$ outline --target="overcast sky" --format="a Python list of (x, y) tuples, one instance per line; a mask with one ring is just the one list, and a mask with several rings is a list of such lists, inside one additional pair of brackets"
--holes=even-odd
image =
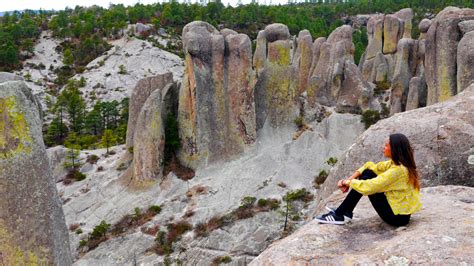
[[(33, 0), (0, 0), (0, 11), (8, 11), (29, 9), (36, 10), (40, 9), (40, 8), (48, 10), (54, 9), (55, 10), (60, 10), (66, 7), (74, 8), (76, 5), (85, 6), (90, 6), (96, 4), (105, 7), (109, 6), (109, 3), (117, 4), (121, 3), (125, 5), (133, 5), (138, 2), (145, 4), (155, 3), (159, 1), (153, 0), (51, 0), (47, 1)], [(279, 3), (284, 4), (288, 3), (288, 0), (258, 0), (260, 4), (270, 4), (270, 1), (273, 4), (277, 4)], [(223, 4), (226, 5), (229, 3), (235, 6), (239, 0), (222, 0)], [(251, 0), (241, 0), (242, 4), (246, 4), (251, 2)], [(193, 3), (200, 0), (191, 0)], [(185, 0), (180, 0), (178, 1), (182, 2)]]

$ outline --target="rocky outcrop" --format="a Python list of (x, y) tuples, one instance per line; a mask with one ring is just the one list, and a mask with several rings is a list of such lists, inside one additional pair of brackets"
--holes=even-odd
[[(458, 45), (457, 58), (457, 87), (458, 93), (466, 88), (472, 83), (474, 82), (474, 72), (473, 68), (474, 64), (474, 27), (473, 25), (472, 29), (463, 36)], [(473, 24), (474, 24), (474, 20), (472, 20)]]
[[(468, 52), (472, 50), (467, 44), (471, 39), (467, 33), (466, 39), (461, 44), (462, 33), (458, 25), (462, 20), (474, 20), (474, 9), (466, 8), (462, 9), (455, 7), (446, 7), (433, 19), (426, 36), (426, 45), (425, 66), (426, 80), (428, 87), (428, 97), (427, 104), (432, 104), (446, 100), (458, 93), (468, 85), (472, 76), (466, 73), (472, 70), (472, 62), (469, 64), (473, 54)], [(462, 57), (465, 59), (458, 62), (458, 57)]]
[(370, 18), (367, 24), (368, 46), (359, 64), (359, 68), (363, 74), (365, 80), (377, 84), (377, 90), (385, 90), (390, 87), (386, 85), (391, 83), (395, 67), (395, 55), (398, 50), (399, 41), (404, 38), (411, 39), (413, 11), (409, 8), (405, 8), (393, 14), (385, 15), (375, 15)]
[[(421, 192), (424, 208), (419, 212), (412, 215), (411, 220), (407, 227), (395, 228), (384, 223), (378, 216), (371, 205), (367, 197), (363, 197), (354, 211), (354, 218), (351, 223), (343, 227), (331, 225), (319, 224), (314, 220), (291, 235), (274, 243), (254, 260), (249, 265), (309, 265), (315, 264), (342, 265), (362, 264), (375, 265), (443, 264), (473, 264), (472, 247), (472, 218), (468, 213), (473, 213), (474, 209), (472, 202), (474, 195), (474, 188), (459, 186), (440, 186), (431, 188), (423, 188)], [(337, 206), (345, 195), (337, 192), (328, 201), (328, 206)], [(458, 217), (454, 226), (452, 217)]]
[(0, 217), (0, 247), (1, 253), (0, 260), (4, 265), (25, 264), (47, 264), (68, 265), (72, 263), (69, 247), (69, 242), (63, 213), (52, 175), (49, 162), (42, 139), (42, 121), (39, 114), (39, 110), (29, 88), (21, 81), (8, 81), (0, 84)]
[(172, 73), (168, 72), (168, 73), (146, 78), (139, 80), (132, 93), (129, 102), (129, 116), (127, 125), (126, 146), (128, 148), (133, 147), (134, 143), (134, 137), (136, 126), (137, 120), (142, 108), (149, 97), (155, 90), (161, 90), (167, 85), (173, 81), (173, 77)]
[(297, 91), (298, 95), (302, 94), (307, 89), (308, 79), (309, 75), (313, 61), (313, 44), (311, 35), (308, 30), (304, 30), (299, 32), (297, 40), (297, 47), (296, 52), (293, 58), (293, 63), (292, 63), (295, 67), (297, 83)]
[(297, 89), (296, 80), (293, 75), (293, 68), (291, 64), (291, 45), (289, 31), (286, 25), (276, 23), (267, 26), (257, 39), (257, 46), (254, 58), (255, 67), (258, 73), (258, 79), (255, 86), (255, 99), (256, 121), (257, 130), (262, 129), (266, 123), (270, 128), (274, 128), (286, 125), (296, 117), (298, 112), (296, 94)]
[(409, 90), (409, 83), (412, 77), (415, 75), (417, 67), (417, 55), (418, 41), (411, 39), (407, 39), (403, 38), (398, 43), (397, 52), (395, 55), (395, 65), (393, 77), (391, 86), (390, 109), (390, 113), (392, 114), (404, 111), (406, 107), (407, 97)]
[(124, 164), (131, 159), (132, 163), (128, 171), (125, 172), (125, 176), (130, 177), (134, 186), (143, 186), (151, 183), (162, 177), (165, 140), (165, 123), (167, 115), (177, 116), (178, 102), (178, 93), (177, 86), (173, 81), (173, 77), (171, 73), (164, 74), (146, 78), (139, 81), (132, 94), (129, 104), (129, 115), (126, 144), (127, 151), (122, 159)]
[(404, 133), (410, 141), (414, 150), (415, 158), (421, 178), (422, 186), (428, 186), (450, 184), (474, 186), (474, 167), (468, 164), (468, 157), (473, 154), (474, 140), (474, 115), (474, 84), (456, 96), (445, 102), (399, 114), (380, 121), (371, 127), (361, 135), (332, 170), (323, 186), (318, 197), (324, 199), (336, 189), (337, 180), (351, 175), (357, 169), (367, 161), (380, 161), (385, 160), (382, 155), (383, 144), (391, 133)]
[(173, 114), (172, 110), (166, 110), (165, 99), (167, 95), (171, 95), (177, 89), (175, 83), (168, 83), (165, 87), (154, 90), (145, 102), (137, 118), (134, 136), (133, 171), (133, 179), (135, 183), (143, 184), (150, 181), (154, 181), (162, 176), (165, 142), (165, 124), (167, 113)]
[(182, 146), (179, 156), (183, 164), (194, 168), (198, 165), (229, 158), (242, 152), (246, 145), (253, 142), (256, 136), (255, 115), (253, 95), (253, 85), (254, 73), (252, 69), (251, 42), (246, 35), (225, 32), (225, 37), (209, 24), (204, 22), (196, 21), (186, 25), (183, 29), (183, 44), (186, 56), (185, 71), (179, 98), (179, 113), (180, 135)]
[[(352, 28), (346, 25), (338, 28), (331, 33), (327, 40), (319, 38), (313, 43), (313, 56), (312, 60), (313, 64), (310, 69), (310, 75), (306, 92), (310, 110), (318, 104), (332, 106), (336, 106), (336, 111), (341, 112), (345, 112), (358, 113), (369, 108), (369, 102), (373, 95), (373, 89), (363, 78), (353, 60), (354, 48), (352, 41)], [(311, 111), (305, 110), (305, 112), (311, 113)]]

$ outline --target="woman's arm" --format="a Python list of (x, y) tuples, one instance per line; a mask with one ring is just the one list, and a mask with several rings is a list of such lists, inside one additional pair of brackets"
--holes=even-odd
[(388, 161), (383, 161), (379, 162), (376, 164), (370, 161), (367, 162), (361, 167), (357, 170), (360, 174), (364, 172), (364, 170), (368, 169), (373, 171), (374, 173), (378, 175), (386, 171), (392, 166), (392, 161), (390, 160), (386, 160)]
[(404, 174), (403, 170), (399, 167), (395, 168), (392, 168), (379, 175), (375, 178), (370, 179), (366, 180), (344, 180), (342, 183), (347, 186), (349, 186), (353, 189), (364, 195), (369, 195), (386, 191), (387, 187), (399, 179)]

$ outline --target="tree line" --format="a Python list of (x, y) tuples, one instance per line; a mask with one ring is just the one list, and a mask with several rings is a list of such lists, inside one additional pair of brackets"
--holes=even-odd
[[(96, 6), (86, 8), (77, 6), (73, 9), (69, 8), (58, 12), (42, 11), (36, 12), (30, 11), (6, 13), (0, 20), (0, 70), (9, 71), (21, 68), (21, 61), (25, 55), (32, 54), (35, 41), (43, 30), (49, 29), (53, 31), (54, 35), (65, 40), (60, 49), (64, 51), (69, 48), (74, 56), (73, 65), (77, 66), (80, 72), (86, 64), (101, 54), (110, 47), (102, 38), (110, 38), (122, 33), (128, 24), (140, 22), (153, 24), (157, 28), (166, 28), (171, 34), (180, 35), (183, 26), (194, 20), (203, 20), (219, 28), (226, 27), (247, 34), (251, 39), (255, 39), (258, 32), (266, 25), (272, 23), (283, 23), (287, 25), (294, 36), (299, 30), (308, 29), (314, 38), (327, 36), (337, 27), (343, 24), (342, 17), (360, 14), (369, 14), (377, 12), (391, 13), (403, 8), (410, 7), (414, 9), (416, 15), (414, 24), (427, 14), (435, 14), (447, 6), (474, 7), (474, 1), (470, 0), (352, 0), (345, 1), (335, 0), (311, 0), (304, 3), (295, 3), (287, 5), (259, 5), (255, 3), (233, 7), (229, 5), (225, 6), (219, 1), (211, 2), (206, 5), (174, 2), (145, 5), (138, 3), (133, 6), (127, 7), (121, 4), (111, 4), (108, 9)], [(357, 49), (361, 49), (366, 46), (361, 42)]]
[(125, 97), (121, 102), (115, 101), (97, 101), (88, 112), (86, 108), (86, 104), (79, 89), (81, 86), (85, 86), (84, 81), (71, 79), (59, 95), (54, 103), (49, 99), (47, 103), (50, 113), (54, 116), (45, 133), (45, 141), (46, 145), (50, 146), (66, 144), (66, 146), (73, 146), (82, 149), (94, 149), (100, 147), (104, 147), (108, 148), (114, 144), (125, 142), (127, 128), (129, 99)]

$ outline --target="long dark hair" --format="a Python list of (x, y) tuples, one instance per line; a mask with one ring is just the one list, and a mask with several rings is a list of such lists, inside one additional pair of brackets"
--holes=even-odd
[(395, 134), (390, 134), (389, 138), (391, 153), (391, 158), (393, 162), (397, 165), (401, 164), (407, 168), (409, 172), (409, 183), (413, 185), (414, 188), (418, 190), (420, 189), (419, 176), (414, 158), (413, 150), (407, 137), (402, 134), (399, 133)]

